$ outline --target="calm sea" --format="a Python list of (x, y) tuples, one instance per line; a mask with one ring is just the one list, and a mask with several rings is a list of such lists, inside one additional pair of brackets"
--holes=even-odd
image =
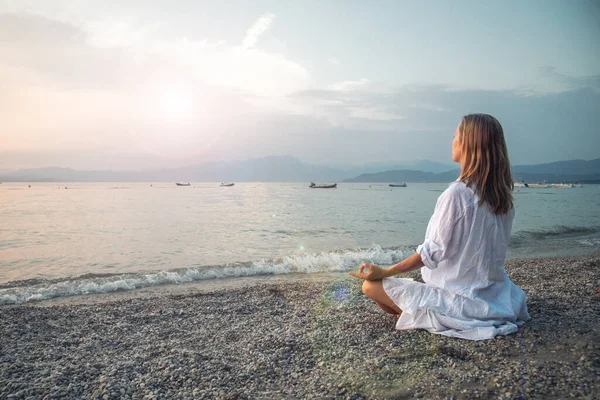
[[(405, 188), (391, 188), (386, 184), (339, 184), (338, 189), (308, 189), (308, 183), (255, 183), (237, 183), (232, 187), (219, 187), (219, 183), (194, 183), (189, 187), (177, 187), (172, 183), (6, 183), (0, 184), (0, 304), (16, 303), (70, 295), (126, 290), (161, 284), (243, 276), (351, 270), (365, 261), (386, 265), (394, 263), (410, 255), (422, 241), (437, 198), (448, 184), (410, 184)], [(509, 253), (510, 258), (582, 254), (600, 251), (600, 189), (597, 184), (579, 188), (515, 189), (516, 215)]]

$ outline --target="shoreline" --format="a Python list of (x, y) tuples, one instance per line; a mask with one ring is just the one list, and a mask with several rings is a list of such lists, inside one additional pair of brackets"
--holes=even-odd
[[(300, 272), (277, 274), (264, 274), (221, 277), (179, 282), (164, 282), (145, 284), (132, 288), (128, 284), (124, 284), (125, 288), (121, 288), (118, 284), (108, 289), (77, 289), (72, 293), (65, 293), (39, 297), (46, 289), (50, 285), (64, 292), (64, 284), (77, 283), (96, 285), (103, 285), (102, 281), (94, 284), (93, 278), (114, 277), (121, 278), (125, 283), (131, 278), (140, 280), (147, 275), (141, 274), (136, 278), (132, 273), (90, 274), (79, 276), (44, 279), (37, 278), (11, 281), (0, 284), (0, 307), (5, 307), (23, 305), (39, 305), (44, 306), (66, 304), (85, 304), (98, 303), (142, 297), (165, 296), (176, 294), (194, 293), (196, 291), (206, 291), (237, 288), (265, 283), (268, 284), (290, 282), (318, 282), (346, 277), (348, 271), (324, 271), (322, 272)], [(600, 252), (592, 250), (573, 250), (569, 253), (561, 256), (557, 255), (565, 251), (558, 251), (525, 256), (514, 254), (507, 258), (505, 264), (530, 260), (573, 259), (598, 256)], [(10, 298), (18, 294), (9, 292), (21, 288), (30, 289), (31, 300), (13, 302)], [(158, 276), (165, 271), (147, 271), (147, 274)], [(418, 273), (411, 277), (420, 277)]]
[(345, 273), (235, 278), (217, 288), (199, 282), (85, 296), (66, 297), (25, 304), (0, 306), (0, 398), (174, 398), (415, 398), (593, 398), (600, 388), (600, 253), (576, 257), (520, 259), (507, 261), (506, 268), (512, 280), (526, 291), (531, 318), (518, 333), (488, 341), (474, 342), (434, 335), (424, 331), (394, 331), (395, 318), (382, 312), (360, 292), (360, 282)]

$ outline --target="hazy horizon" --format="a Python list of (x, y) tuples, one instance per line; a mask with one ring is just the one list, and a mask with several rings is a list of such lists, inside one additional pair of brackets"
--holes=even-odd
[(423, 5), (388, 0), (373, 4), (358, 1), (306, 2), (289, 4), (273, 1), (186, 2), (125, 1), (34, 0), (0, 1), (0, 170), (57, 166), (83, 170), (149, 170), (190, 165), (210, 161), (230, 161), (286, 154), (311, 164), (341, 168), (376, 163), (406, 163), (415, 160), (429, 160), (451, 165), (451, 140), (462, 115), (475, 112), (491, 113), (504, 124), (512, 165), (528, 165), (575, 159), (600, 158), (600, 5), (592, 1), (519, 2), (487, 3), (468, 1)]
[[(255, 157), (243, 159), (214, 161), (209, 161), (206, 163), (222, 163), (231, 164), (255, 161), (270, 158), (281, 158), (292, 157), (306, 165), (337, 169), (341, 171), (346, 170), (357, 170), (365, 168), (373, 168), (377, 166), (384, 166), (384, 167), (397, 165), (411, 168), (417, 166), (421, 163), (428, 163), (437, 164), (438, 167), (447, 167), (447, 169), (439, 169), (440, 172), (447, 172), (455, 169), (459, 169), (459, 165), (454, 162), (441, 162), (433, 160), (424, 159), (410, 160), (394, 160), (387, 162), (381, 162), (359, 163), (354, 164), (348, 163), (335, 164), (317, 163), (319, 162), (311, 163), (293, 156), (287, 154), (285, 155), (273, 155), (261, 157)], [(50, 169), (54, 168), (65, 169), (71, 169), (81, 171), (97, 172), (101, 171), (106, 172), (150, 172), (172, 168), (191, 167), (198, 165), (202, 165), (202, 162), (195, 162), (191, 160), (189, 163), (183, 163), (172, 166), (132, 169), (116, 169), (112, 168), (104, 169), (86, 169), (76, 168), (66, 165), (48, 165), (37, 167), (13, 168), (0, 168), (0, 173), (7, 173), (30, 169)], [(576, 160), (591, 161), (600, 159), (599, 157), (594, 159), (570, 159), (549, 161), (546, 163), (524, 164), (519, 164), (511, 163), (511, 167), (520, 166), (529, 166), (559, 162), (576, 161)], [(436, 172), (428, 168), (415, 168), (415, 170), (427, 170), (430, 172)]]

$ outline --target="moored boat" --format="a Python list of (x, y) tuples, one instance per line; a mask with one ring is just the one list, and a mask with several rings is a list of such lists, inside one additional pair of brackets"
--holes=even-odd
[(407, 187), (407, 184), (403, 182), (404, 183), (389, 184), (389, 187)]
[(515, 183), (514, 186), (516, 188), (522, 188), (520, 187), (529, 188), (549, 188), (553, 187), (549, 184), (541, 183), (527, 183), (523, 181), (524, 182), (519, 183)]
[(313, 182), (312, 181), (308, 188), (320, 188), (324, 189), (337, 188), (337, 183), (336, 183), (329, 185), (317, 185)]
[(175, 184), (178, 186), (190, 186), (190, 184), (188, 181), (187, 183), (181, 182), (176, 182)]
[(230, 187), (234, 186), (234, 183), (231, 183), (221, 182), (220, 186), (223, 187)]

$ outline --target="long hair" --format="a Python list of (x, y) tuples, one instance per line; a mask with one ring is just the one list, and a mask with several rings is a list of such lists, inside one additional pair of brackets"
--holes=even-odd
[(495, 215), (508, 213), (513, 207), (513, 194), (514, 184), (511, 171), (509, 157), (502, 126), (497, 119), (490, 115), (484, 114), (471, 114), (463, 117), (459, 127), (459, 145), (461, 149), (461, 171), (459, 180), (474, 188), (480, 198), (479, 205), (487, 204)]

